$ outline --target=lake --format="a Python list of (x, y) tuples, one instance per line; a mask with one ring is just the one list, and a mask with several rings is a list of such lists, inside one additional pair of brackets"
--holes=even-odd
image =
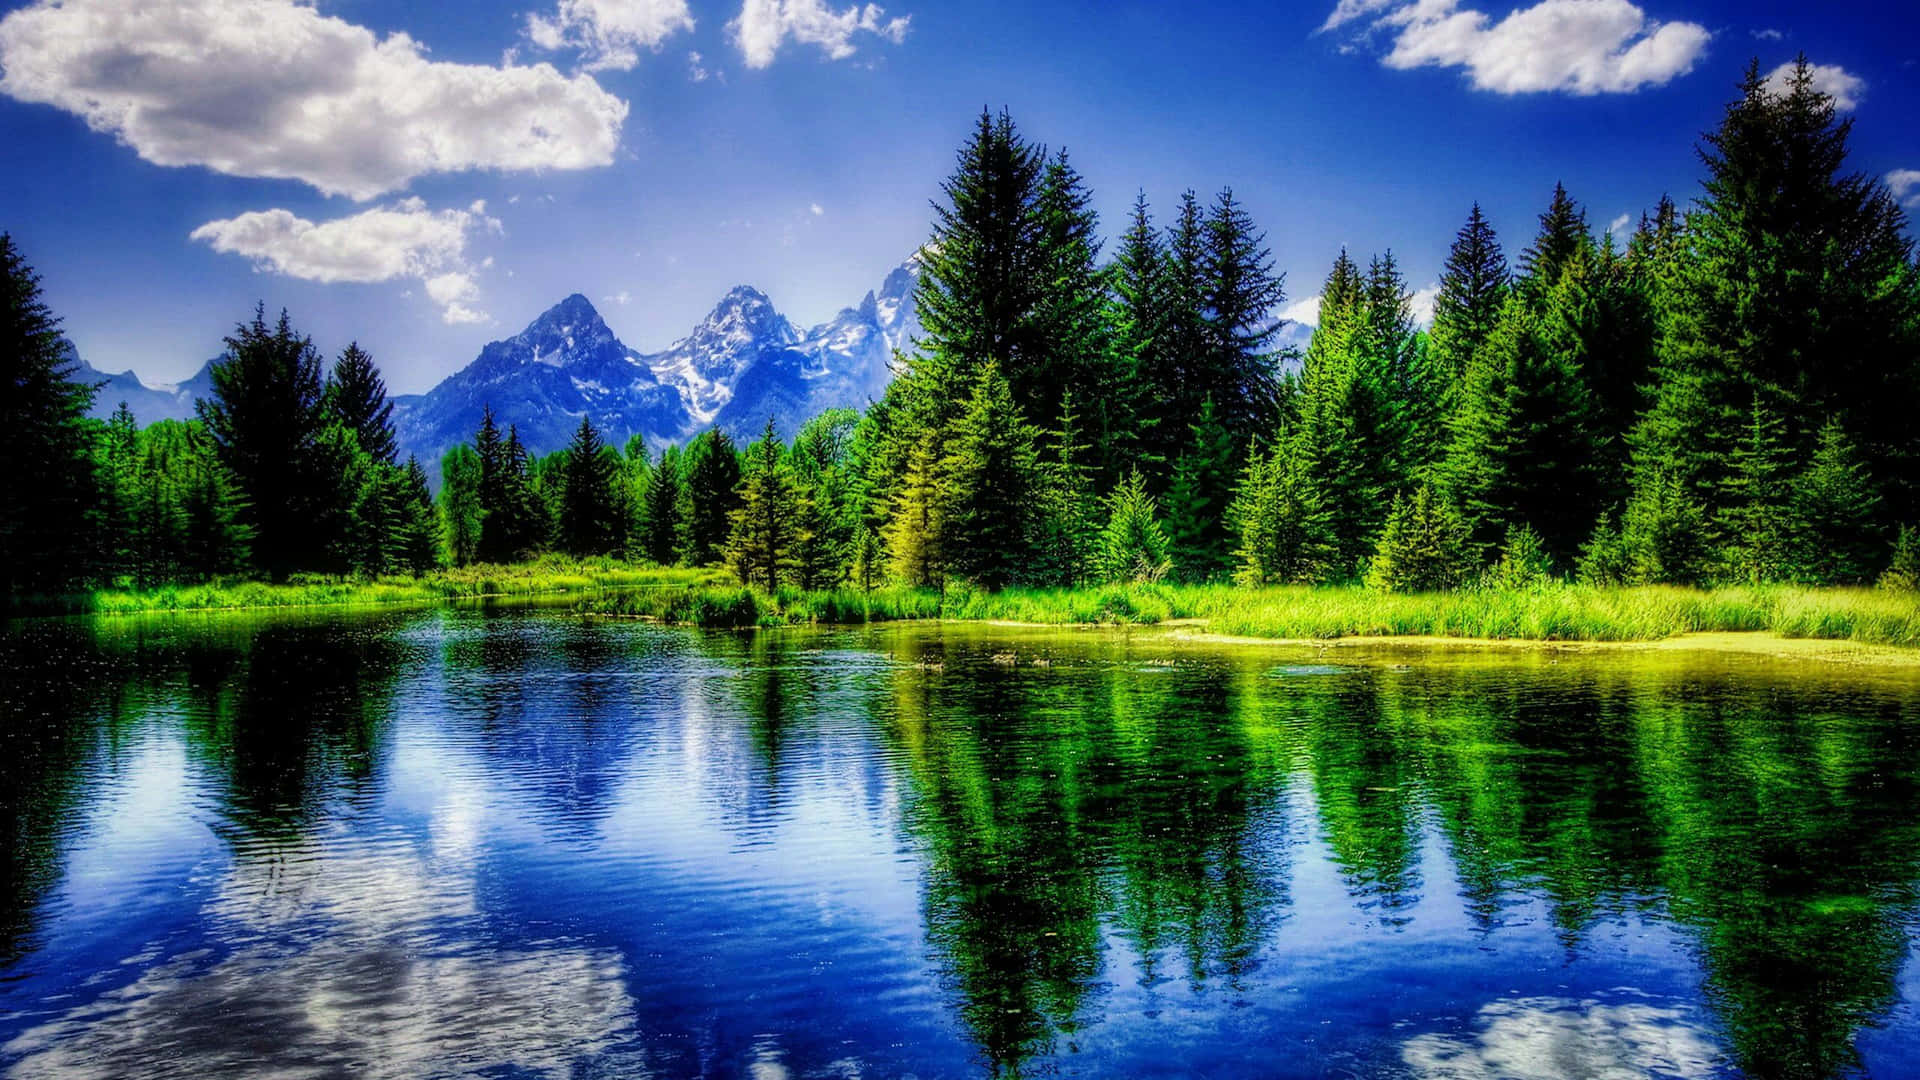
[(1920, 1073), (1920, 967), (1912, 960), (1920, 871), (1920, 681), (1908, 673), (1716, 655), (1257, 648), (1174, 641), (1165, 633), (925, 625), (731, 634), (600, 621), (532, 608), (25, 622), (0, 635), (0, 812), (8, 839), (0, 897), (0, 1072), (19, 1077), (966, 1077), (1016, 1075), (1175, 1077), (1829, 1077)]

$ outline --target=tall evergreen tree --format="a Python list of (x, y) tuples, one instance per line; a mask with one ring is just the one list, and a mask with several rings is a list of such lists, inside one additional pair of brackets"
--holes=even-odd
[(439, 522), (429, 484), (427, 472), (415, 456), (410, 455), (403, 470), (403, 494), (402, 517), (398, 548), (401, 568), (415, 575), (423, 574), (439, 565)]
[[(1264, 235), (1228, 187), (1218, 194), (1206, 219), (1203, 263), (1204, 271), (1205, 351), (1195, 384), (1185, 388), (1188, 402), (1214, 401), (1223, 425), (1240, 447), (1272, 430), (1278, 418), (1279, 366), (1272, 344), (1286, 324), (1273, 313), (1285, 301), (1284, 275), (1277, 272)], [(1187, 414), (1198, 420), (1198, 408)]]
[(1331, 575), (1335, 552), (1326, 512), (1299, 459), (1279, 446), (1266, 454), (1256, 454), (1248, 464), (1229, 515), (1236, 541), (1236, 578), (1241, 584), (1260, 585), (1319, 582)]
[(327, 472), (321, 439), (325, 423), (320, 359), (309, 338), (296, 334), (285, 311), (270, 329), (260, 304), (251, 323), (243, 323), (226, 339), (227, 355), (211, 367), (212, 395), (195, 403), (222, 464), (230, 471), (241, 494), (255, 562), (269, 577), (279, 581), (294, 571), (326, 566), (335, 534), (327, 527), (315, 528), (333, 516), (337, 483)]
[(618, 454), (605, 444), (585, 414), (564, 457), (558, 530), (562, 549), (577, 557), (612, 555), (624, 549), (626, 542), (626, 525), (620, 488), (621, 464)]
[(795, 483), (773, 421), (770, 417), (761, 438), (747, 448), (741, 484), (741, 500), (732, 517), (732, 527), (726, 547), (726, 561), (744, 585), (760, 584), (772, 592), (795, 567), (795, 547), (799, 537), (802, 496)]
[(1920, 466), (1910, 431), (1920, 394), (1920, 284), (1902, 209), (1878, 179), (1844, 172), (1852, 121), (1840, 119), (1803, 59), (1778, 93), (1753, 64), (1723, 120), (1701, 151), (1709, 174), (1684, 232), (1685, 256), (1677, 260), (1666, 308), (1654, 400), (1634, 432), (1635, 476), (1672, 475), (1712, 510), (1728, 505), (1732, 449), (1755, 394), (1789, 422), (1788, 440), (1803, 456), (1813, 449), (1812, 417), (1835, 417), (1858, 438), (1867, 466), (1888, 488), (1887, 521), (1914, 516)]
[(682, 555), (687, 565), (700, 566), (712, 564), (721, 558), (731, 529), (733, 512), (739, 505), (740, 461), (732, 439), (717, 429), (709, 429), (690, 442), (684, 461), (680, 519), (683, 526)]
[(1169, 570), (1166, 535), (1159, 520), (1157, 502), (1147, 490), (1142, 476), (1136, 468), (1107, 498), (1107, 518), (1099, 540), (1098, 569), (1105, 580), (1118, 582), (1157, 581)]
[(397, 444), (392, 418), (393, 407), (384, 381), (369, 355), (355, 343), (349, 345), (336, 361), (325, 388), (327, 410), (331, 418), (352, 430), (362, 450), (377, 463), (389, 465), (397, 463)]
[(1010, 384), (993, 361), (981, 366), (963, 413), (955, 420), (948, 459), (941, 465), (947, 488), (947, 510), (943, 551), (952, 572), (991, 589), (1002, 588), (1030, 572), (1033, 504), (1038, 468), (1034, 429), (1024, 421)]
[(945, 547), (947, 492), (941, 463), (934, 458), (930, 445), (918, 445), (908, 459), (906, 473), (894, 491), (889, 516), (881, 535), (893, 579), (912, 588), (943, 587), (946, 575)]
[(640, 550), (646, 558), (662, 566), (673, 565), (678, 555), (682, 526), (680, 517), (683, 458), (679, 447), (667, 447), (649, 475), (640, 513)]
[(1209, 398), (1191, 427), (1191, 441), (1178, 460), (1166, 496), (1166, 526), (1173, 573), (1186, 581), (1211, 581), (1226, 576), (1232, 565), (1232, 543), (1228, 512), (1241, 465), (1240, 449)]
[(1794, 461), (1786, 437), (1786, 423), (1756, 396), (1742, 438), (1734, 450), (1728, 505), (1721, 509), (1718, 522), (1723, 540), (1724, 572), (1731, 580), (1754, 584), (1792, 579), (1798, 537), (1791, 502)]
[(1430, 351), (1435, 370), (1443, 385), (1443, 406), (1449, 411), (1457, 405), (1459, 389), (1479, 350), (1494, 328), (1509, 289), (1509, 273), (1503, 249), (1476, 201), (1464, 226), (1458, 231), (1446, 261), (1434, 307)]
[(1571, 560), (1602, 506), (1601, 476), (1590, 399), (1579, 368), (1542, 338), (1540, 318), (1524, 299), (1514, 296), (1504, 306), (1500, 320), (1469, 371), (1461, 402), (1452, 419), (1450, 448), (1440, 475), (1446, 498), (1465, 512), (1475, 542), (1483, 551), (1498, 543), (1512, 525), (1531, 525), (1556, 559)]
[(442, 484), (439, 501), (445, 548), (449, 559), (455, 566), (464, 566), (481, 560), (484, 534), (483, 461), (475, 446), (460, 444), (450, 449), (443, 457), (440, 465)]
[(1857, 585), (1870, 583), (1882, 568), (1886, 538), (1877, 525), (1881, 498), (1870, 469), (1838, 421), (1830, 420), (1819, 431), (1816, 450), (1805, 471), (1795, 480), (1791, 494), (1796, 554), (1792, 573), (1800, 580), (1815, 585)]
[(1532, 245), (1523, 252), (1519, 266), (1521, 283), (1524, 288), (1537, 294), (1549, 289), (1558, 282), (1561, 271), (1577, 250), (1594, 242), (1585, 212), (1569, 196), (1563, 184), (1557, 183), (1548, 209), (1540, 217), (1540, 229)]
[(1110, 272), (1112, 278), (1114, 351), (1119, 375), (1115, 392), (1123, 397), (1120, 407), (1133, 421), (1135, 432), (1125, 448), (1151, 469), (1172, 460), (1162, 435), (1162, 424), (1168, 420), (1167, 403), (1176, 401), (1184, 391), (1179, 382), (1179, 372), (1167, 353), (1169, 312), (1167, 254), (1160, 235), (1153, 223), (1144, 191), (1137, 194), (1128, 227), (1122, 236)]
[(26, 593), (61, 592), (85, 582), (90, 570), (75, 538), (88, 536), (87, 517), (95, 490), (87, 418), (96, 388), (73, 380), (79, 366), (60, 335), (59, 322), (42, 299), (40, 279), (16, 248), (10, 234), (0, 233), (0, 473), (8, 479), (0, 485), (0, 605)]

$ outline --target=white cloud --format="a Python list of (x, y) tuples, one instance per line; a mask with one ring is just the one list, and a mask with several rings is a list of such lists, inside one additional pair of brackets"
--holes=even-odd
[(429, 61), (422, 46), (403, 33), (383, 38), (297, 0), (172, 0), (162, 3), (115, 0), (40, 0), (0, 19), (0, 91), (22, 101), (52, 105), (82, 117), (93, 129), (116, 136), (145, 160), (164, 166), (202, 166), (228, 175), (292, 179), (363, 201), (403, 187), (420, 175), (474, 169), (580, 169), (611, 164), (629, 106), (584, 75), (567, 78), (548, 65), (494, 67)]
[(697, 83), (704, 82), (712, 76), (713, 72), (704, 65), (703, 55), (697, 51), (688, 51), (688, 72), (690, 80)]
[(1386, 33), (1393, 43), (1381, 62), (1391, 68), (1456, 67), (1466, 70), (1474, 87), (1498, 93), (1564, 92), (1579, 95), (1631, 92), (1666, 83), (1691, 71), (1712, 35), (1706, 28), (1695, 23), (1654, 21), (1629, 0), (1542, 0), (1494, 22), (1485, 12), (1460, 9), (1459, 0), (1341, 0), (1322, 30), (1366, 20), (1368, 32)]
[(230, 219), (210, 222), (195, 229), (189, 238), (209, 244), (216, 251), (248, 257), (261, 270), (322, 283), (373, 283), (417, 278), (449, 324), (483, 321), (488, 317), (472, 307), (480, 293), (465, 254), (469, 233), (476, 229), (499, 229), (499, 222), (485, 215), (485, 202), (476, 202), (467, 210), (431, 211), (418, 197), (322, 223), (308, 221), (284, 209), (248, 212)]
[(545, 51), (572, 50), (580, 53), (582, 68), (590, 71), (607, 69), (630, 70), (637, 65), (640, 49), (657, 50), (666, 39), (681, 31), (691, 31), (695, 24), (685, 0), (560, 0), (552, 16), (527, 15), (527, 35), (534, 44)]
[(882, 8), (874, 4), (856, 4), (838, 13), (826, 6), (825, 0), (745, 0), (738, 16), (727, 25), (749, 68), (765, 68), (771, 64), (784, 41), (789, 37), (797, 43), (819, 45), (831, 60), (845, 59), (857, 52), (851, 40), (858, 33), (869, 33), (896, 44), (905, 39), (911, 16), (886, 17)]
[(1413, 292), (1409, 298), (1409, 305), (1415, 325), (1422, 327), (1430, 327), (1433, 321), (1435, 305), (1440, 292), (1440, 286), (1436, 283)]
[(813, 203), (808, 207), (812, 216), (822, 216), (825, 212), (824, 208), (818, 203)]
[(617, 293), (603, 297), (603, 301), (612, 303), (621, 306), (628, 306), (631, 302), (631, 293), (626, 290), (622, 290)]
[(1769, 41), (1778, 41), (1784, 38), (1783, 32), (1777, 29), (1769, 28), (1751, 30), (1752, 35), (1756, 40)]
[(1319, 320), (1319, 312), (1323, 296), (1316, 295), (1295, 302), (1282, 309), (1278, 316), (1283, 320), (1309, 327), (1317, 327)]
[[(1864, 100), (1867, 84), (1864, 79), (1849, 72), (1837, 65), (1815, 64), (1809, 66), (1813, 89), (1831, 97), (1837, 111), (1852, 111)], [(1767, 78), (1766, 85), (1771, 92), (1781, 95), (1788, 93), (1796, 64), (1790, 61), (1774, 69)]]
[(1617, 236), (1625, 233), (1632, 224), (1633, 220), (1630, 213), (1622, 213), (1610, 222), (1607, 229), (1608, 234)]
[(1920, 209), (1920, 170), (1910, 169), (1899, 169), (1886, 174), (1885, 181), (1894, 197), (1902, 202), (1903, 206), (1914, 209)]

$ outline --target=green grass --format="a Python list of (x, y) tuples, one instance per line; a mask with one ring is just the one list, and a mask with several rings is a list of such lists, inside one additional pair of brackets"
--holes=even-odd
[(110, 614), (148, 612), (414, 603), (455, 599), (525, 597), (660, 587), (711, 587), (726, 578), (718, 571), (636, 566), (614, 560), (576, 560), (548, 557), (524, 563), (504, 566), (484, 565), (436, 571), (420, 577), (396, 576), (371, 580), (302, 575), (280, 585), (248, 580), (140, 590), (105, 590), (61, 600), (55, 607), (68, 612)]
[(773, 595), (736, 586), (657, 590), (584, 598), (575, 605), (579, 611), (652, 618), (691, 625), (735, 627), (938, 618), (1062, 625), (1087, 624), (1149, 625), (1178, 620), (1198, 621), (1214, 634), (1275, 639), (1326, 639), (1360, 636), (1419, 636), (1518, 640), (1615, 642), (1654, 641), (1692, 632), (1774, 631), (1786, 636), (1920, 647), (1920, 599), (1912, 594), (1860, 589), (1814, 589), (1784, 586), (1704, 590), (1672, 587), (1614, 588), (1556, 585), (1524, 590), (1465, 590), (1451, 593), (1393, 594), (1356, 587), (1281, 587), (1250, 589), (1221, 585), (1127, 585), (1077, 589), (931, 592), (887, 589), (864, 596), (854, 589), (809, 593), (783, 589)]
[(1472, 589), (1449, 593), (1393, 594), (1357, 587), (1275, 587), (1252, 589), (1221, 585), (1113, 585), (1071, 589), (1010, 589), (992, 593), (957, 586), (943, 593), (907, 589), (806, 591), (784, 588), (772, 593), (738, 586), (724, 571), (647, 567), (617, 561), (546, 558), (508, 566), (477, 566), (374, 580), (301, 577), (284, 584), (232, 582), (144, 590), (108, 590), (66, 600), (63, 610), (109, 614), (145, 612), (433, 602), (454, 599), (575, 595), (574, 610), (589, 614), (648, 618), (670, 623), (730, 628), (944, 619), (1066, 625), (1147, 625), (1190, 619), (1221, 635), (1276, 639), (1325, 639), (1359, 636), (1418, 636), (1551, 641), (1652, 642), (1690, 632), (1772, 631), (1791, 637), (1920, 647), (1920, 596), (1895, 591), (1778, 586), (1705, 590), (1673, 587), (1604, 588), (1559, 584), (1520, 590)]

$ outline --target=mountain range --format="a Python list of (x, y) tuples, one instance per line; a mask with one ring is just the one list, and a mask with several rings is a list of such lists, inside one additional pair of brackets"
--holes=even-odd
[[(883, 391), (891, 377), (891, 358), (919, 333), (913, 298), (921, 267), (912, 259), (888, 274), (880, 287), (821, 325), (802, 330), (779, 313), (765, 293), (746, 285), (732, 289), (692, 331), (659, 353), (643, 354), (621, 343), (586, 296), (575, 293), (547, 310), (515, 336), (487, 344), (475, 360), (424, 394), (394, 397), (399, 452), (417, 455), (433, 474), (438, 458), (454, 444), (472, 439), (488, 404), (502, 429), (512, 424), (531, 451), (542, 454), (565, 446), (586, 414), (609, 442), (621, 446), (637, 433), (654, 451), (714, 426), (740, 441), (757, 437), (770, 417), (782, 436), (790, 438), (805, 420), (831, 407), (860, 408)], [(91, 368), (75, 354), (81, 380), (101, 383), (93, 414), (109, 416), (124, 400), (142, 425), (194, 415), (194, 401), (211, 393), (210, 361), (195, 376), (179, 384), (148, 385), (129, 372), (110, 374)]]

